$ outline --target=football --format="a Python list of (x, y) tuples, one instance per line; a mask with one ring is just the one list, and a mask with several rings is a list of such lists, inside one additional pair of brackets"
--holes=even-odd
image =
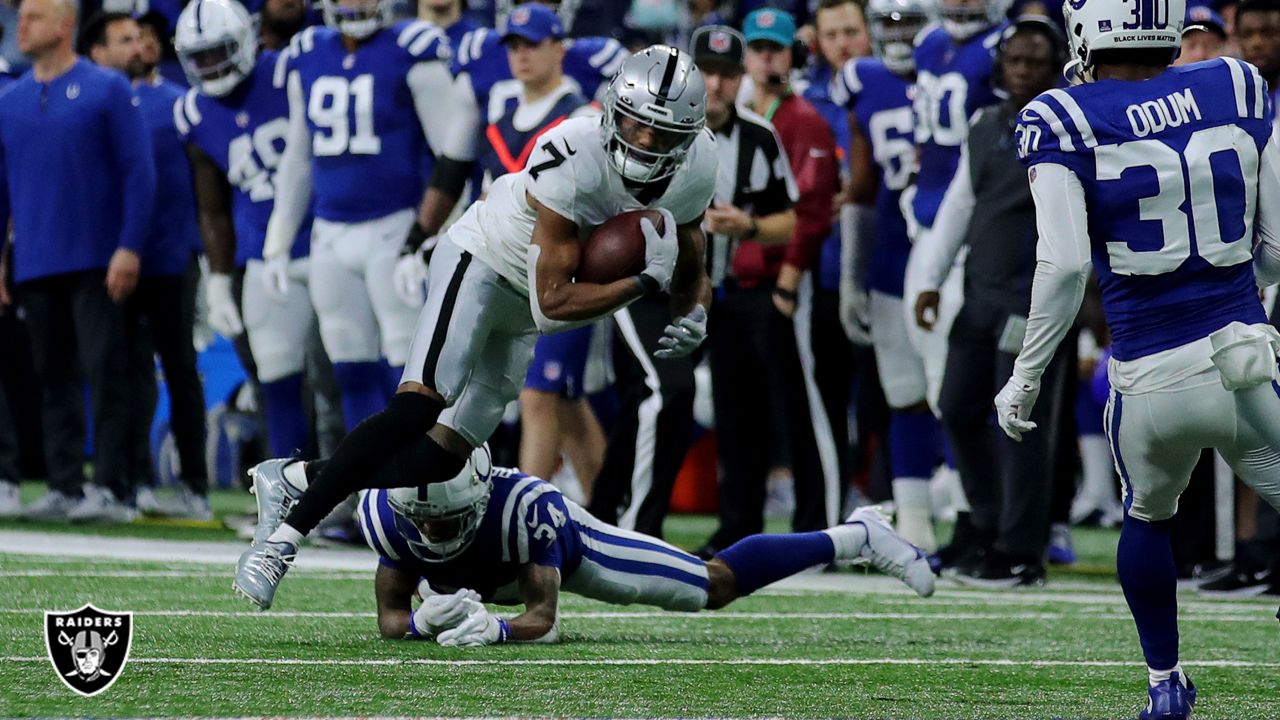
[(576, 279), (581, 282), (608, 283), (638, 274), (645, 268), (645, 239), (640, 224), (640, 218), (648, 217), (660, 233), (664, 230), (661, 213), (653, 210), (637, 210), (619, 214), (598, 227), (590, 234), (582, 250)]

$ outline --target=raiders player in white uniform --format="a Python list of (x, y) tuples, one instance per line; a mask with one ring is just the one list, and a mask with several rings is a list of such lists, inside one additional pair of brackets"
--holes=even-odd
[[(702, 76), (686, 53), (658, 44), (627, 58), (609, 86), (602, 117), (570, 119), (543, 135), (523, 171), (497, 179), (485, 200), (474, 204), (440, 241), (431, 258), (428, 299), (419, 320), (399, 390), (387, 407), (353, 430), (329, 460), (306, 463), (272, 459), (253, 470), (260, 522), (253, 546), (239, 559), (234, 588), (266, 610), (303, 537), (342, 499), (359, 488), (420, 487), (451, 478), (460, 471), (473, 448), (488, 438), (522, 385), (537, 336), (591, 322), (647, 294), (669, 291), (674, 317), (656, 354), (659, 358), (688, 356), (705, 340), (710, 284), (704, 268), (705, 239), (700, 226), (713, 194), (718, 163), (714, 137), (704, 130), (706, 94)], [(640, 222), (646, 240), (645, 267), (641, 274), (605, 284), (571, 282), (579, 263), (582, 236), (622, 211), (655, 208), (664, 216), (661, 231), (645, 219)]]

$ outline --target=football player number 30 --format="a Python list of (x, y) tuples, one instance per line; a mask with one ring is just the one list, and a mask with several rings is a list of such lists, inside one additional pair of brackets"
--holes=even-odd
[(320, 131), (313, 135), (313, 154), (317, 156), (333, 156), (347, 153), (359, 155), (374, 155), (381, 151), (381, 140), (374, 134), (373, 119), (373, 102), (374, 80), (372, 74), (362, 74), (351, 80), (338, 76), (321, 76), (313, 82), (308, 105), (308, 116)]
[[(1237, 126), (1219, 126), (1195, 131), (1182, 155), (1159, 140), (1146, 139), (1095, 148), (1098, 181), (1119, 180), (1127, 169), (1150, 168), (1155, 170), (1158, 181), (1158, 194), (1138, 200), (1139, 219), (1160, 222), (1163, 232), (1163, 245), (1155, 251), (1135, 251), (1126, 242), (1110, 242), (1107, 247), (1112, 272), (1123, 275), (1155, 275), (1173, 271), (1192, 255), (1191, 232), (1194, 228), (1197, 255), (1218, 268), (1231, 266), (1251, 260), (1251, 249), (1245, 235), (1250, 229), (1256, 205), (1256, 185), (1244, 181), (1243, 208), (1240, 217), (1224, 217), (1215, 194), (1212, 156), (1222, 153), (1235, 153), (1244, 178), (1257, 177), (1259, 163), (1258, 151), (1249, 137)], [(1189, 213), (1182, 210), (1189, 191)], [(1238, 198), (1230, 206), (1238, 207)], [(1223, 237), (1224, 225), (1229, 237)], [(1187, 172), (1184, 179), (1183, 158)], [(1234, 182), (1229, 176), (1223, 182)]]

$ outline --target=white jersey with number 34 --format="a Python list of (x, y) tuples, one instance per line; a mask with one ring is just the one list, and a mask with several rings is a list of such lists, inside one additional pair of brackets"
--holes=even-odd
[(680, 225), (697, 220), (711, 204), (718, 164), (714, 137), (707, 131), (700, 132), (663, 193), (653, 201), (645, 204), (626, 187), (621, 176), (611, 168), (606, 152), (600, 116), (567, 119), (541, 136), (523, 171), (502, 176), (493, 183), (485, 200), (474, 203), (448, 231), (449, 238), (462, 249), (479, 258), (523, 292), (528, 293), (527, 258), (537, 214), (529, 205), (526, 192), (548, 209), (577, 224), (583, 235), (620, 213), (647, 208), (666, 208)]

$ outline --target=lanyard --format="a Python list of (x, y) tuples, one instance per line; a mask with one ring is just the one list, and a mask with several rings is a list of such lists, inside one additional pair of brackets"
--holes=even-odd
[(764, 115), (765, 120), (771, 122), (775, 114), (779, 108), (784, 98), (779, 98), (774, 100)]

